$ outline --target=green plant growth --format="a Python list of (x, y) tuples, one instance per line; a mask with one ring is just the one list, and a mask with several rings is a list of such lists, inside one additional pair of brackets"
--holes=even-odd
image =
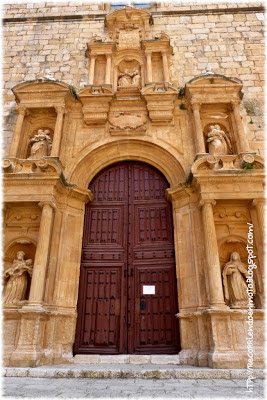
[(180, 106), (181, 111), (182, 110), (186, 110), (186, 107), (184, 103), (181, 103)]
[(210, 78), (209, 80), (212, 85), (214, 82), (214, 78)]
[(252, 163), (244, 162), (243, 165), (243, 169), (246, 170), (253, 169), (254, 167)]
[(193, 174), (190, 170), (190, 172), (187, 178), (186, 177), (185, 186), (187, 187), (191, 185), (193, 180)]
[(69, 85), (69, 89), (71, 94), (75, 97), (76, 101), (77, 99), (78, 101), (77, 90), (73, 85)]
[(181, 98), (185, 96), (185, 91), (186, 91), (185, 87), (181, 88), (179, 91), (178, 98)]
[(249, 123), (249, 124), (253, 124), (254, 123), (252, 119), (252, 117)]

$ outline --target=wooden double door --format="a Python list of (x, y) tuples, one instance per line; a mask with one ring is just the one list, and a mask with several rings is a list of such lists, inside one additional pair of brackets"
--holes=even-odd
[(92, 182), (89, 188), (94, 196), (94, 200), (86, 205), (83, 238), (78, 305), (78, 314), (74, 353), (87, 354), (174, 354), (178, 352), (179, 346), (178, 321), (175, 315), (178, 311), (172, 217), (171, 207), (164, 194), (169, 185), (161, 173), (149, 165), (137, 162), (123, 162), (109, 167), (99, 173)]

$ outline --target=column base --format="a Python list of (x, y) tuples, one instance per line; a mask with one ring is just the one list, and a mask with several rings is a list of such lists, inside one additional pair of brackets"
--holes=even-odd
[(46, 318), (47, 318), (43, 311), (35, 309), (29, 309), (29, 304), (21, 309), (21, 320), (20, 327), (18, 344), (16, 350), (12, 354), (9, 361), (9, 366), (24, 367), (34, 367), (40, 365), (43, 354), (43, 348), (44, 326)]

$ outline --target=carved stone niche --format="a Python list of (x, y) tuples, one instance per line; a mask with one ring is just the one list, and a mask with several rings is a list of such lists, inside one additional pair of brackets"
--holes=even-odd
[(78, 97), (82, 104), (82, 109), (84, 117), (84, 120), (87, 125), (104, 124), (107, 122), (107, 119), (111, 100), (114, 96), (112, 89), (103, 85), (99, 86), (90, 86), (83, 89), (78, 92)]
[[(248, 304), (247, 285), (246, 281), (248, 266), (248, 254), (246, 249), (247, 243), (244, 237), (230, 235), (219, 242), (219, 250), (221, 270), (222, 280), (226, 304), (231, 308), (244, 309), (248, 308)], [(262, 308), (263, 283), (259, 271), (254, 270), (253, 282), (254, 290), (253, 303), (256, 308)], [(258, 263), (258, 259), (257, 256), (254, 260), (256, 265)], [(225, 217), (228, 221), (229, 225), (229, 217)], [(230, 223), (234, 223), (233, 218)], [(237, 216), (234, 220), (238, 220)], [(255, 251), (253, 255), (257, 255)]]
[[(16, 86), (12, 90), (18, 104), (18, 116), (10, 148), (9, 158), (14, 158), (25, 159), (32, 156), (29, 145), (29, 141), (37, 134), (38, 129), (49, 130), (49, 134), (53, 142), (52, 148), (48, 149), (42, 153), (55, 157), (59, 157), (61, 139), (64, 121), (65, 110), (71, 107), (75, 101), (74, 97), (71, 93), (68, 84), (46, 80), (38, 80), (30, 82), (24, 82)], [(40, 158), (41, 150), (36, 158)], [(45, 147), (45, 143), (43, 143), (43, 151)]]
[(30, 238), (21, 237), (16, 239), (8, 245), (5, 251), (4, 261), (3, 282), (3, 302), (4, 308), (19, 308), (23, 306), (29, 297), (30, 287), (36, 247)]
[(174, 88), (171, 84), (167, 83), (157, 83), (146, 86), (141, 93), (147, 104), (147, 107), (152, 124), (162, 125), (169, 124), (174, 124), (173, 115), (174, 117), (174, 103), (178, 96), (178, 90)]
[(206, 147), (203, 132), (203, 128), (208, 124), (215, 123), (225, 127), (228, 132), (229, 140), (230, 140), (233, 154), (245, 153), (250, 152), (239, 109), (242, 97), (242, 82), (238, 79), (210, 73), (210, 74), (197, 77), (186, 84), (185, 99), (188, 105), (191, 105), (195, 129), (196, 151), (197, 154), (205, 154)]

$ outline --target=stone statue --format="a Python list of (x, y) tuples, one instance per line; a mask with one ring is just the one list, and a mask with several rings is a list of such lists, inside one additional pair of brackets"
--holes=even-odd
[[(241, 262), (239, 252), (233, 252), (230, 256), (230, 261), (225, 264), (223, 271), (223, 282), (224, 288), (225, 298), (229, 303), (230, 308), (248, 308), (249, 297), (247, 291), (247, 285), (246, 281), (247, 271), (245, 264)], [(255, 285), (253, 285), (253, 294), (257, 293), (256, 292)]]
[(134, 68), (132, 73), (127, 69), (123, 70), (125, 71), (119, 74), (118, 84), (120, 87), (125, 86), (129, 87), (130, 86), (140, 87), (141, 83), (141, 78), (140, 73), (138, 68)]
[(141, 85), (141, 78), (138, 68), (135, 68), (133, 72), (132, 83), (133, 87), (134, 86), (140, 87)]
[(50, 153), (52, 145), (52, 140), (50, 136), (50, 130), (46, 130), (38, 129), (37, 133), (34, 137), (30, 139), (31, 149), (31, 155), (27, 158), (30, 159), (40, 159), (45, 156), (48, 156)]
[(215, 126), (210, 126), (210, 130), (207, 136), (208, 136), (207, 140), (209, 149), (209, 154), (214, 155), (226, 155), (230, 153), (231, 153), (231, 145), (230, 141), (225, 133), (220, 127), (219, 125), (213, 125)]
[(3, 301), (5, 305), (10, 304), (15, 304), (20, 301), (25, 300), (28, 283), (28, 274), (31, 278), (33, 267), (33, 260), (31, 259), (24, 260), (25, 254), (23, 251), (17, 251), (17, 258), (13, 262), (11, 267), (4, 272), (4, 282), (5, 286), (4, 293), (4, 299)]
[(123, 86), (131, 86), (132, 82), (131, 75), (128, 69), (125, 69), (124, 72), (120, 73), (119, 75), (118, 84), (120, 87)]

